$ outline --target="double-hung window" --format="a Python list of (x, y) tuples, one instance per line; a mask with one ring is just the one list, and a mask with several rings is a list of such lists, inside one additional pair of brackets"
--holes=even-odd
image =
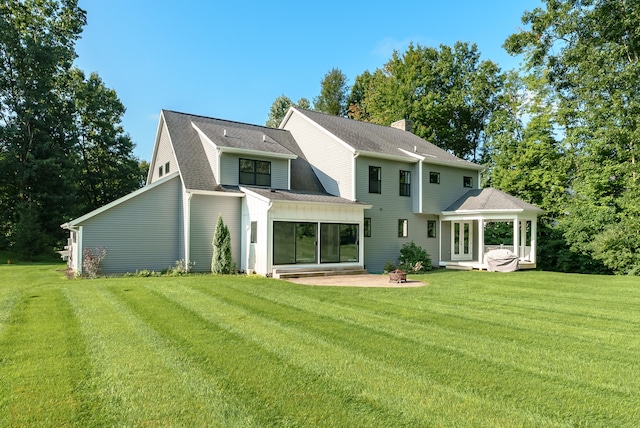
[(381, 167), (369, 166), (369, 193), (374, 193), (381, 194)]
[(271, 163), (272, 162), (240, 158), (239, 161), (239, 183), (242, 185), (250, 185), (263, 186), (267, 187), (271, 186)]
[(399, 195), (402, 196), (410, 196), (411, 179), (411, 175), (410, 171), (408, 171), (400, 170), (399, 181)]

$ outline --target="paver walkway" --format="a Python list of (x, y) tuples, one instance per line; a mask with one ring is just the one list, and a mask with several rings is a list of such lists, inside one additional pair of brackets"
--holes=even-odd
[(409, 278), (406, 282), (398, 283), (389, 281), (389, 275), (379, 274), (363, 274), (361, 275), (346, 275), (324, 276), (300, 278), (291, 278), (286, 280), (294, 283), (321, 286), (339, 286), (362, 287), (383, 287), (396, 288), (417, 287), (426, 286), (427, 283)]

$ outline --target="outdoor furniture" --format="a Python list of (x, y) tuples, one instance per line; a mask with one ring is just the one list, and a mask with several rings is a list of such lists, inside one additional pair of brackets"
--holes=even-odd
[(406, 273), (401, 270), (397, 269), (391, 272), (390, 273), (390, 277), (389, 282), (394, 282), (399, 283), (406, 282)]
[(512, 272), (518, 270), (518, 257), (509, 250), (507, 249), (497, 249), (488, 251), (485, 255), (485, 258), (488, 270), (494, 272)]

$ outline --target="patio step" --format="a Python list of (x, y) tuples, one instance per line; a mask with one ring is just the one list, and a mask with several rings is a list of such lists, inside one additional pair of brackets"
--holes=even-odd
[(351, 267), (347, 268), (316, 268), (318, 269), (311, 268), (289, 269), (273, 269), (273, 278), (279, 279), (312, 277), (344, 275), (352, 275), (367, 274), (368, 272), (364, 269), (360, 267)]

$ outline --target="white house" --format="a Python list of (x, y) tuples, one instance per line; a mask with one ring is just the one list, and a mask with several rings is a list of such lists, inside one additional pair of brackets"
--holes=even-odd
[(288, 270), (347, 270), (381, 272), (386, 261), (395, 261), (403, 244), (413, 240), (428, 251), (435, 265), (485, 268), (484, 254), (492, 247), (484, 243), (484, 225), (488, 220), (513, 222), (513, 245), (509, 248), (520, 257), (521, 267), (535, 267), (536, 219), (542, 210), (495, 189), (479, 189), (481, 166), (458, 158), (411, 133), (406, 120), (387, 127), (291, 107), (278, 129), (162, 110), (146, 187), (61, 226), (70, 231), (70, 267), (82, 273), (82, 250), (106, 247), (108, 253), (101, 266), (103, 272), (126, 272), (144, 269), (161, 270), (182, 259), (195, 262), (194, 271), (209, 271), (213, 249), (211, 243), (218, 216), (222, 216), (231, 233), (234, 260), (239, 270), (272, 276)]

